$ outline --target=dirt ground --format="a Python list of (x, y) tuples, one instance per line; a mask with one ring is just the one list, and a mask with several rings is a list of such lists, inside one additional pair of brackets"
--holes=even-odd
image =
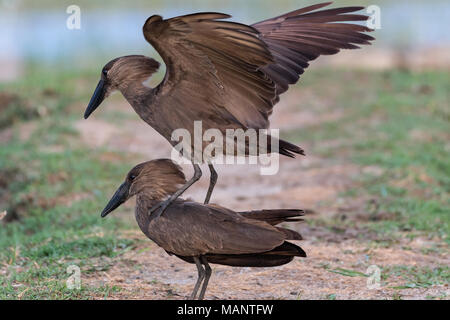
[[(212, 278), (206, 295), (206, 299), (396, 299), (424, 299), (428, 296), (449, 296), (448, 286), (436, 286), (399, 290), (393, 287), (401, 286), (408, 282), (399, 274), (381, 275), (380, 288), (369, 289), (367, 285), (368, 278), (362, 275), (343, 275), (335, 270), (352, 270), (365, 273), (370, 265), (375, 265), (383, 269), (400, 265), (410, 267), (430, 267), (448, 265), (449, 258), (440, 252), (425, 252), (421, 249), (436, 245), (433, 239), (420, 238), (391, 241), (363, 228), (355, 228), (335, 231), (312, 224), (297, 223), (288, 225), (302, 234), (305, 240), (297, 242), (308, 253), (308, 258), (298, 258), (289, 264), (274, 268), (236, 268), (214, 265)], [(366, 199), (343, 199), (338, 194), (352, 186), (353, 178), (365, 170), (377, 170), (377, 168), (362, 168), (338, 158), (320, 158), (308, 152), (310, 146), (300, 143), (307, 152), (307, 156), (294, 159), (281, 158), (279, 174), (272, 176), (260, 176), (257, 166), (217, 166), (219, 179), (211, 201), (238, 210), (280, 208), (300, 208), (314, 210), (305, 219), (310, 220), (360, 212)], [(141, 242), (137, 248), (107, 262), (111, 267), (106, 271), (100, 271), (83, 276), (84, 283), (92, 285), (105, 284), (122, 288), (119, 292), (110, 294), (112, 299), (184, 299), (189, 296), (197, 276), (196, 267), (171, 256), (149, 240)], [(170, 156), (169, 144), (152, 129), (139, 119), (127, 120), (119, 125), (94, 118), (87, 121), (81, 121), (76, 125), (85, 142), (94, 148), (107, 145), (110, 150), (136, 153), (136, 162)], [(321, 121), (306, 111), (298, 112), (288, 102), (277, 106), (272, 121), (272, 128), (289, 128), (313, 121)], [(208, 185), (209, 173), (206, 167), (202, 167), (204, 173), (202, 179), (186, 195), (202, 202)], [(131, 107), (117, 99), (101, 107), (132, 113)], [(134, 219), (132, 212), (133, 203), (128, 203), (119, 213), (127, 219)], [(145, 239), (136, 224), (136, 231), (127, 232), (126, 237)], [(184, 166), (186, 175), (190, 176), (193, 171), (189, 166)], [(106, 157), (105, 161), (115, 161), (114, 156)], [(372, 240), (386, 241), (386, 246)], [(339, 114), (328, 114), (327, 117), (339, 117)]]

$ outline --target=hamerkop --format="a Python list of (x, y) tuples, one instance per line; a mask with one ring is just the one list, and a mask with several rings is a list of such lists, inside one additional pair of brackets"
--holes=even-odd
[[(317, 10), (331, 3), (322, 3), (303, 8), (250, 26), (243, 24), (221, 20), (232, 16), (220, 13), (197, 13), (164, 20), (160, 15), (154, 15), (147, 19), (143, 27), (144, 37), (160, 54), (166, 65), (167, 70), (163, 81), (153, 89), (143, 83), (159, 69), (159, 63), (151, 58), (133, 55), (113, 59), (103, 68), (100, 80), (84, 115), (86, 119), (112, 91), (119, 90), (141, 118), (175, 146), (180, 142), (170, 139), (174, 130), (182, 128), (194, 135), (194, 121), (201, 121), (203, 132), (213, 128), (226, 136), (226, 129), (254, 130), (258, 131), (269, 127), (269, 117), (281, 94), (288, 90), (289, 85), (296, 83), (311, 61), (322, 55), (336, 54), (342, 49), (356, 49), (360, 45), (369, 44), (374, 38), (364, 33), (372, 30), (362, 25), (352, 24), (347, 22), (368, 20), (368, 16), (350, 13), (363, 9), (363, 7), (351, 7)], [(193, 159), (195, 154), (202, 155), (207, 143), (195, 144), (195, 137), (184, 156), (188, 155), (194, 166), (194, 176), (166, 201), (159, 204), (158, 214), (162, 213), (168, 205), (201, 177), (202, 173), (198, 163), (208, 163), (211, 172), (210, 181), (205, 203), (209, 202), (217, 177), (210, 158)], [(258, 152), (276, 153), (291, 157), (304, 153), (301, 148), (282, 140), (272, 146), (272, 138), (267, 135), (266, 145), (256, 145)], [(243, 150), (248, 155), (249, 143), (247, 138), (244, 143), (231, 142), (233, 148), (223, 148), (223, 153), (235, 155), (238, 150)]]
[(190, 298), (195, 300), (202, 281), (204, 282), (198, 299), (203, 299), (211, 273), (210, 263), (232, 266), (267, 267), (279, 266), (290, 262), (295, 256), (306, 257), (305, 252), (298, 246), (285, 240), (302, 240), (301, 236), (296, 231), (274, 226), (282, 222), (293, 221), (300, 221), (299, 217), (303, 214), (302, 210), (265, 210), (245, 212), (236, 212), (214, 204), (202, 204), (178, 198), (168, 207), (163, 215), (157, 216), (156, 212), (150, 213), (150, 209), (178, 190), (179, 185), (186, 183), (185, 177), (179, 166), (167, 159), (160, 159), (139, 164), (129, 172), (124, 182), (115, 193), (101, 214), (103, 218), (131, 197), (136, 196), (135, 216), (138, 224), (143, 233), (166, 251), (169, 255), (174, 255), (187, 262), (196, 264), (198, 271), (198, 278)]

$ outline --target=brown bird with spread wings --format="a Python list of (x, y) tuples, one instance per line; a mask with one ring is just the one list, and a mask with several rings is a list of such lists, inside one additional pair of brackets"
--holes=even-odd
[(303, 210), (288, 210), (284, 209), (243, 212), (236, 212), (220, 206), (211, 204), (206, 205), (191, 201), (177, 199), (170, 205), (162, 216), (150, 213), (150, 209), (176, 191), (178, 187), (186, 182), (185, 177), (179, 166), (167, 159), (160, 159), (139, 164), (129, 172), (125, 180), (113, 196), (101, 214), (103, 218), (131, 197), (136, 196), (135, 216), (139, 226), (143, 233), (166, 251), (187, 262), (196, 264), (198, 271), (198, 278), (190, 298), (195, 299), (202, 282), (202, 288), (198, 299), (203, 299), (211, 273), (210, 263), (232, 266), (251, 267), (272, 267), (289, 263), (295, 256), (306, 257), (306, 253), (298, 246), (285, 240), (302, 240), (301, 235), (295, 231), (275, 226), (283, 222), (302, 221), (299, 217), (303, 215)]
[[(365, 26), (347, 23), (351, 21), (366, 21), (368, 16), (353, 13), (363, 7), (348, 7), (324, 10), (317, 10), (331, 3), (323, 3), (304, 8), (248, 26), (244, 24), (222, 20), (231, 16), (220, 13), (198, 13), (164, 20), (158, 15), (151, 16), (145, 23), (143, 29), (144, 37), (159, 53), (165, 62), (167, 70), (163, 81), (156, 88), (150, 88), (143, 83), (159, 69), (159, 62), (144, 56), (127, 56), (114, 59), (103, 68), (101, 78), (84, 115), (86, 119), (112, 91), (119, 90), (141, 118), (175, 146), (178, 142), (170, 139), (174, 130), (183, 128), (194, 134), (194, 121), (202, 121), (202, 130), (217, 129), (225, 136), (226, 129), (258, 130), (268, 128), (270, 115), (281, 94), (285, 92), (291, 84), (295, 84), (310, 62), (321, 55), (332, 55), (343, 49), (355, 49), (375, 39), (363, 32), (373, 31)], [(205, 203), (209, 202), (217, 177), (210, 159), (191, 159), (194, 169), (194, 176), (164, 202), (152, 209), (161, 214), (167, 206), (201, 177), (200, 162), (208, 163), (211, 172), (210, 181)], [(271, 138), (267, 136), (267, 145), (258, 145), (258, 149), (268, 152), (276, 152), (289, 157), (304, 153), (301, 148), (280, 139), (276, 144), (278, 148), (272, 147)], [(232, 154), (243, 148), (248, 156), (249, 145), (247, 139), (242, 147), (237, 144)], [(198, 148), (193, 139), (189, 155), (193, 155)], [(204, 141), (200, 146), (200, 155), (206, 145)]]

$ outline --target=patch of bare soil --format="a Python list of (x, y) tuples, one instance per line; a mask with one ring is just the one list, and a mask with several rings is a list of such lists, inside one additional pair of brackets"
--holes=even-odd
[(41, 114), (39, 108), (35, 106), (25, 99), (18, 95), (14, 93), (4, 92), (0, 92), (0, 130), (9, 127), (19, 120), (29, 120), (37, 117)]
[[(217, 265), (212, 266), (213, 273), (207, 293), (206, 299), (326, 299), (333, 295), (338, 299), (391, 299), (400, 292), (393, 287), (405, 285), (405, 279), (400, 276), (390, 275), (387, 280), (382, 280), (379, 288), (371, 289), (367, 285), (368, 278), (363, 276), (347, 276), (337, 273), (341, 270), (353, 270), (364, 274), (371, 264), (381, 268), (399, 265), (414, 267), (432, 267), (450, 262), (445, 257), (437, 254), (423, 256), (416, 246), (409, 250), (403, 250), (399, 244), (388, 248), (373, 248), (355, 240), (346, 240), (339, 243), (334, 243), (317, 239), (302, 241), (298, 243), (308, 252), (308, 257), (304, 259), (298, 258), (289, 264), (274, 268), (234, 268)], [(95, 273), (83, 278), (85, 284), (96, 286), (103, 284), (114, 285), (121, 288), (120, 292), (114, 294), (109, 298), (116, 299), (183, 299), (188, 298), (195, 282), (197, 274), (196, 267), (167, 254), (155, 244), (149, 241), (113, 262), (112, 269)], [(449, 288), (445, 286), (435, 286), (428, 288), (401, 290), (401, 298), (406, 299), (422, 299), (428, 296), (442, 296)]]
[[(0, 169), (0, 213), (2, 213), (0, 217), (0, 223), (7, 223), (22, 219), (27, 216), (29, 216), (30, 208), (39, 207), (45, 209), (51, 208), (57, 205), (64, 205), (69, 206), (73, 203), (89, 197), (89, 193), (74, 193), (66, 194), (53, 198), (44, 198), (37, 196), (37, 194), (33, 192), (21, 194), (20, 197), (13, 197), (13, 191), (8, 188), (12, 185), (16, 185), (24, 187), (32, 181), (29, 174), (25, 174), (23, 169), (19, 166)], [(68, 179), (67, 173), (62, 171), (48, 175), (47, 180), (50, 183), (55, 184)]]
[(0, 220), (2, 223), (6, 223), (14, 221), (19, 219), (26, 211), (30, 202), (30, 199), (24, 198), (18, 201), (13, 199), (13, 196), (11, 192), (8, 188), (9, 185), (14, 183), (19, 184), (23, 184), (27, 183), (28, 179), (19, 167), (11, 167), (7, 168), (0, 169), (0, 212), (4, 212), (3, 216)]
[[(369, 266), (375, 265), (381, 268), (401, 265), (405, 266), (430, 267), (449, 264), (448, 258), (438, 252), (423, 253), (423, 243), (406, 240), (397, 240), (387, 247), (377, 247), (372, 240), (387, 240), (359, 228), (335, 230), (301, 224), (294, 224), (289, 226), (299, 231), (306, 239), (298, 243), (309, 255), (304, 259), (297, 258), (289, 264), (274, 268), (236, 268), (214, 265), (212, 278), (206, 295), (207, 299), (324, 299), (332, 297), (339, 299), (392, 299), (400, 292), (392, 287), (403, 285), (406, 280), (400, 275), (391, 275), (381, 281), (380, 289), (367, 288), (367, 277), (343, 275), (334, 271), (344, 269), (365, 273)], [(362, 214), (363, 221), (367, 199), (349, 200), (338, 195), (354, 185), (353, 178), (361, 174), (362, 170), (378, 172), (380, 168), (361, 168), (355, 165), (309, 155), (295, 159), (280, 158), (279, 174), (272, 176), (261, 176), (257, 166), (227, 165), (216, 166), (219, 178), (211, 201), (236, 210), (283, 208), (313, 209), (316, 213), (305, 216), (309, 220), (327, 217), (340, 217), (344, 214)], [(120, 291), (112, 294), (111, 299), (183, 299), (189, 296), (197, 276), (196, 267), (171, 256), (148, 239), (135, 249), (111, 261), (112, 267), (105, 271), (98, 271), (84, 275), (83, 282), (88, 285), (106, 284), (121, 287)], [(77, 126), (85, 143), (94, 148), (107, 145), (110, 150), (136, 154), (136, 162), (164, 157), (169, 159), (171, 150), (168, 143), (151, 128), (140, 120), (130, 121), (120, 126), (114, 125), (102, 120), (81, 121)], [(292, 116), (296, 111), (289, 106), (277, 106), (284, 111), (273, 118), (272, 127), (286, 128), (313, 120), (311, 115)], [(449, 288), (442, 286), (433, 286), (428, 288), (400, 290), (403, 299), (422, 298), (428, 296), (442, 296)], [(186, 196), (203, 202), (209, 181), (208, 167), (203, 166), (203, 178), (188, 191)], [(123, 236), (145, 238), (136, 225), (136, 231)], [(341, 115), (337, 113), (325, 115), (321, 121), (328, 121)], [(127, 204), (124, 209), (128, 212), (127, 217), (133, 220), (131, 204)], [(120, 103), (119, 111), (130, 112), (132, 107)], [(189, 165), (184, 165), (185, 172), (189, 177), (194, 172)], [(309, 145), (299, 144), (308, 151)]]

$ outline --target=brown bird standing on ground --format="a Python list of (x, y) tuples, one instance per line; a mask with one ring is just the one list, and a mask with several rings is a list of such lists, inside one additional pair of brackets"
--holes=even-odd
[(282, 222), (300, 221), (299, 216), (303, 215), (303, 210), (265, 210), (245, 212), (235, 212), (223, 207), (211, 204), (207, 205), (180, 199), (175, 200), (167, 209), (163, 215), (159, 216), (154, 213), (150, 214), (150, 209), (158, 203), (162, 202), (186, 182), (185, 177), (179, 166), (167, 159), (159, 159), (140, 164), (133, 168), (128, 174), (125, 181), (115, 193), (101, 214), (103, 218), (131, 197), (136, 196), (135, 217), (140, 228), (146, 236), (155, 242), (169, 254), (174, 255), (187, 262), (196, 264), (198, 271), (198, 278), (190, 298), (194, 300), (203, 280), (204, 282), (198, 299), (203, 299), (211, 273), (210, 263), (233, 266), (264, 267), (279, 266), (290, 262), (295, 256), (306, 257), (305, 252), (299, 247), (285, 240), (301, 240), (302, 236), (295, 231), (274, 226)]
[[(269, 117), (281, 94), (288, 90), (289, 85), (296, 83), (311, 61), (322, 55), (336, 54), (342, 49), (357, 49), (359, 45), (368, 44), (375, 39), (363, 32), (373, 31), (365, 26), (347, 23), (351, 21), (366, 21), (368, 16), (350, 13), (363, 9), (363, 7), (347, 7), (315, 11), (331, 3), (322, 3), (303, 8), (250, 26), (222, 20), (231, 16), (220, 13), (198, 13), (164, 20), (160, 15), (150, 16), (143, 26), (144, 37), (160, 54), (166, 65), (167, 71), (164, 79), (156, 88), (150, 88), (143, 84), (159, 67), (159, 62), (144, 56), (128, 56), (117, 58), (106, 64), (102, 71), (101, 78), (83, 117), (88, 117), (112, 91), (119, 90), (141, 118), (175, 146), (179, 143), (170, 139), (174, 130), (183, 128), (194, 134), (194, 121), (202, 121), (202, 130), (217, 129), (225, 136), (226, 129), (258, 130), (269, 128)], [(258, 146), (262, 151), (275, 152), (291, 157), (304, 153), (302, 149), (286, 141), (279, 140), (278, 147), (271, 148), (269, 136), (267, 146)], [(158, 214), (162, 213), (168, 205), (201, 177), (202, 173), (197, 160), (191, 159), (195, 171), (193, 177), (166, 201), (158, 204)], [(218, 176), (209, 158), (200, 160), (209, 164), (211, 175), (205, 203), (209, 201)], [(244, 146), (235, 145), (238, 150), (245, 149), (246, 155), (249, 148), (247, 141)], [(191, 155), (196, 149), (192, 138)], [(202, 142), (200, 155), (207, 143)]]

